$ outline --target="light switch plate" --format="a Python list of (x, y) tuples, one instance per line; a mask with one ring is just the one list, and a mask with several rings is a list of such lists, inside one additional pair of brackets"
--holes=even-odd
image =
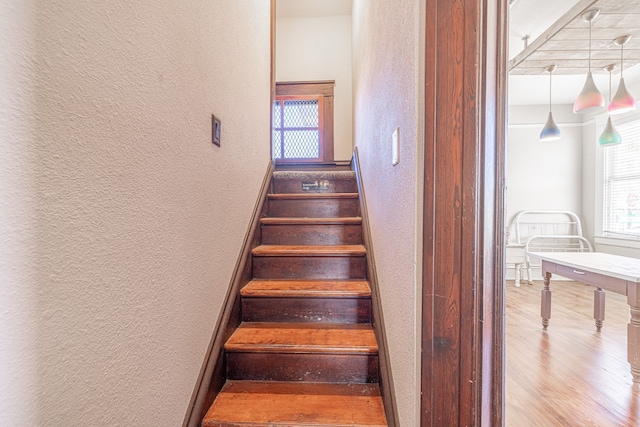
[(212, 143), (218, 146), (219, 148), (221, 145), (221, 123), (220, 119), (216, 117), (212, 113)]
[(399, 128), (396, 128), (392, 136), (392, 165), (394, 166), (398, 164), (400, 160), (399, 157), (399, 136), (400, 138), (399, 132), (400, 132)]

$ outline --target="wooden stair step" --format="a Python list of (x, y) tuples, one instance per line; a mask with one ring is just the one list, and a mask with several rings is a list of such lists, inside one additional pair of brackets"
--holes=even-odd
[(371, 290), (369, 284), (366, 280), (264, 280), (254, 279), (247, 284), (241, 291), (242, 297), (303, 297), (310, 298), (314, 297), (335, 298), (363, 298), (371, 296)]
[(297, 253), (292, 255), (268, 256), (253, 256), (253, 277), (260, 279), (311, 280), (315, 279), (330, 280), (363, 279), (366, 277), (366, 257), (345, 253), (340, 256), (325, 254), (326, 255)]
[(341, 257), (362, 256), (366, 255), (366, 248), (362, 245), (325, 245), (317, 246), (295, 245), (260, 245), (252, 250), (253, 255), (259, 257), (278, 257), (295, 256), (318, 257)]
[(277, 323), (255, 323), (243, 322), (227, 341), (225, 345), (226, 363), (226, 378), (233, 380), (327, 382), (352, 383), (374, 383), (379, 381), (379, 363), (377, 342), (371, 325), (363, 324)]
[(374, 426), (378, 427), (387, 426), (382, 400), (378, 386), (374, 384), (330, 384), (247, 381), (227, 381), (201, 423), (203, 427), (249, 427), (282, 426), (314, 427), (323, 426)]
[(332, 325), (320, 324), (275, 323), (242, 323), (225, 344), (225, 350), (229, 352), (296, 353), (351, 354), (370, 354), (377, 353), (378, 347), (375, 335), (371, 325), (359, 324)]
[(273, 175), (273, 193), (292, 193), (347, 192), (357, 192), (357, 187), (356, 176), (355, 172), (351, 170), (333, 171), (275, 171)]
[(332, 245), (359, 244), (363, 243), (361, 217), (327, 218), (272, 217), (267, 217), (261, 219), (261, 234), (262, 244), (275, 245)]
[(355, 171), (349, 170), (319, 170), (299, 171), (291, 170), (287, 171), (277, 170), (273, 174), (273, 178), (277, 180), (296, 179), (349, 179), (354, 180), (356, 179), (356, 175)]
[(298, 322), (308, 323), (312, 322), (327, 323), (371, 323), (371, 291), (367, 280), (324, 281), (320, 280), (311, 281), (253, 280), (241, 290), (242, 320), (246, 322)]
[(353, 224), (358, 225), (362, 223), (362, 218), (358, 217), (317, 218), (310, 218), (304, 217), (300, 218), (296, 217), (265, 217), (260, 220), (263, 225), (334, 225)]
[(269, 194), (267, 202), (268, 206), (267, 212), (269, 217), (327, 217), (331, 218), (336, 217), (350, 217), (359, 216), (359, 204), (358, 193), (278, 193), (276, 194)]
[(268, 199), (273, 200), (311, 200), (316, 199), (320, 200), (335, 199), (358, 199), (358, 193), (272, 193), (268, 195)]

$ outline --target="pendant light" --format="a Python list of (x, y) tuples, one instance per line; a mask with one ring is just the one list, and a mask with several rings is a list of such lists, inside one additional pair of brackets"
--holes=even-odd
[[(617, 132), (613, 126), (610, 114), (608, 116), (607, 123), (603, 131), (598, 140), (598, 144), (601, 146), (611, 146), (620, 144), (622, 141), (621, 135)], [(611, 74), (614, 68), (615, 68), (615, 64), (612, 64), (605, 67), (605, 70), (609, 72), (609, 97), (611, 101)]]
[(552, 141), (560, 139), (561, 135), (561, 131), (555, 122), (553, 118), (551, 108), (552, 104), (551, 100), (552, 88), (552, 74), (554, 70), (558, 67), (554, 64), (547, 67), (545, 69), (549, 74), (549, 112), (547, 120), (540, 134), (540, 141)]
[(584, 86), (574, 105), (573, 111), (577, 114), (581, 114), (593, 112), (600, 110), (605, 106), (605, 98), (595, 85), (591, 71), (591, 42), (592, 22), (598, 15), (600, 11), (597, 9), (593, 9), (586, 12), (581, 16), (583, 20), (589, 23), (589, 57), (587, 78)]
[(636, 109), (636, 101), (632, 95), (628, 91), (624, 82), (623, 73), (624, 69), (623, 60), (624, 55), (623, 53), (624, 45), (630, 40), (631, 36), (630, 35), (627, 35), (616, 38), (613, 42), (617, 45), (621, 47), (621, 55), (620, 68), (621, 66), (620, 80), (617, 91), (613, 99), (609, 102), (608, 111), (611, 114), (618, 114), (630, 111)]

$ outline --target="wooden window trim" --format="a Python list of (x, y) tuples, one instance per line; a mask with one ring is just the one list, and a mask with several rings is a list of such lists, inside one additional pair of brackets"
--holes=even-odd
[[(302, 81), (298, 82), (276, 82), (275, 99), (310, 99), (305, 97), (320, 97), (319, 106), (319, 118), (321, 122), (320, 136), (321, 140), (321, 151), (318, 159), (276, 159), (276, 163), (284, 163), (288, 164), (295, 163), (315, 163), (330, 164), (334, 163), (334, 93), (335, 81)], [(276, 124), (274, 122), (272, 130), (276, 128)], [(273, 140), (270, 147), (273, 151)]]

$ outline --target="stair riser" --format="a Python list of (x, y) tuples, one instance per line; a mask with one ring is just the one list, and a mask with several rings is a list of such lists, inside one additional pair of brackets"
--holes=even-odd
[(269, 216), (278, 217), (299, 217), (314, 218), (351, 217), (358, 216), (359, 210), (358, 199), (321, 199), (303, 200), (275, 199), (268, 202), (269, 206), (268, 208)]
[(297, 298), (257, 297), (250, 298), (242, 297), (242, 308), (243, 322), (285, 322), (308, 323), (371, 323), (371, 298)]
[(338, 280), (347, 279), (364, 279), (365, 275), (366, 261), (364, 256), (323, 257), (287, 256), (269, 257), (253, 256), (253, 274), (254, 278), (263, 279), (334, 279)]
[[(357, 185), (355, 179), (326, 179), (322, 178), (318, 179), (299, 179), (275, 179), (273, 183), (273, 192), (278, 193), (353, 193), (357, 192)], [(311, 189), (309, 184), (317, 181), (319, 185), (318, 189), (314, 189), (312, 184)], [(303, 183), (307, 183), (305, 187), (303, 187)], [(325, 185), (328, 180), (328, 186)]]
[(303, 354), (271, 353), (243, 353), (227, 352), (227, 378), (231, 380), (283, 381), (333, 382), (348, 383), (374, 383), (378, 381), (378, 356), (374, 354), (368, 355)]
[(362, 228), (359, 224), (339, 225), (326, 224), (322, 225), (262, 225), (262, 243), (269, 245), (328, 245), (351, 244), (362, 244)]

